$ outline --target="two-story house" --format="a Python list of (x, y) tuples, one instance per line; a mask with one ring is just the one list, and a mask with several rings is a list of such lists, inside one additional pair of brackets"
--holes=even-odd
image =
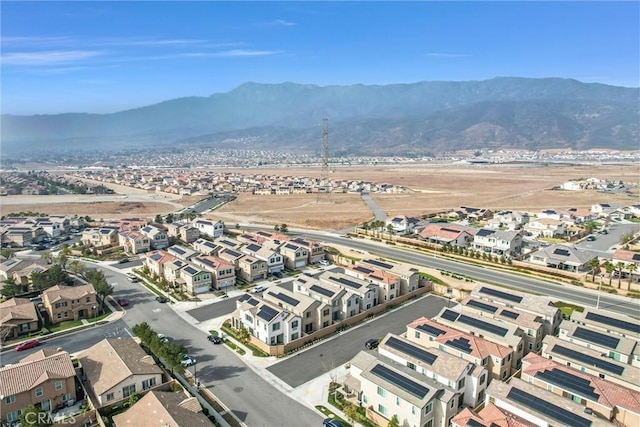
[(160, 277), (164, 277), (164, 265), (177, 259), (164, 250), (158, 250), (156, 251), (147, 252), (143, 261), (144, 265), (146, 266), (153, 275)]
[(280, 253), (282, 254), (286, 268), (293, 270), (304, 267), (308, 262), (309, 251), (304, 247), (290, 242), (286, 242), (280, 246)]
[(164, 383), (163, 373), (161, 367), (157, 366), (152, 356), (147, 354), (136, 342), (133, 338), (119, 338), (117, 339), (105, 339), (78, 354), (78, 358), (82, 371), (82, 377), (86, 380), (85, 385), (91, 391), (88, 395), (95, 408), (111, 407), (121, 403), (135, 393), (142, 393)]
[(167, 248), (167, 253), (181, 260), (186, 262), (199, 255), (197, 251), (189, 247), (181, 245), (173, 245)]
[(306, 248), (308, 255), (307, 264), (315, 264), (320, 261), (325, 259), (325, 253), (324, 246), (317, 242), (311, 241), (301, 238), (294, 238), (296, 239), (290, 240), (290, 242), (300, 246)]
[(143, 426), (149, 424), (149, 417), (152, 413), (155, 419), (162, 420), (165, 426), (187, 427), (192, 426), (206, 426), (211, 425), (211, 421), (204, 414), (201, 406), (196, 397), (190, 397), (184, 392), (150, 391), (132, 406), (124, 412), (112, 417), (114, 427), (122, 427)]
[(401, 286), (400, 285), (400, 277), (393, 273), (370, 266), (358, 265), (345, 268), (345, 274), (368, 282), (376, 286), (376, 296), (374, 297), (373, 306), (377, 305), (393, 299), (400, 295)]
[(150, 248), (154, 250), (163, 249), (167, 248), (169, 246), (169, 242), (168, 235), (166, 231), (152, 225), (148, 225), (140, 229), (140, 232), (148, 237), (150, 242)]
[(300, 317), (269, 302), (260, 297), (248, 294), (244, 294), (236, 301), (237, 307), (232, 317), (232, 321), (235, 328), (245, 327), (251, 336), (268, 345), (279, 345), (286, 344), (301, 337), (302, 333), (302, 323)]
[(418, 289), (419, 281), (419, 270), (415, 267), (390, 261), (386, 260), (368, 259), (363, 259), (360, 264), (365, 267), (369, 268), (378, 269), (392, 273), (398, 276), (400, 280), (400, 296), (415, 290)]
[(358, 297), (356, 302), (359, 304), (358, 313), (364, 311), (371, 309), (373, 307), (378, 296), (378, 291), (376, 285), (369, 283), (368, 281), (349, 276), (348, 275), (333, 271), (325, 271), (318, 276), (318, 280), (323, 283), (326, 283), (338, 286), (348, 291), (357, 295)]
[(266, 279), (268, 270), (266, 261), (261, 260), (255, 257), (246, 255), (238, 260), (238, 274), (241, 279), (248, 283), (251, 283), (258, 280), (262, 280)]
[(310, 334), (320, 329), (331, 325), (331, 309), (328, 305), (306, 295), (286, 290), (288, 289), (277, 287), (273, 287), (264, 292), (263, 297), (266, 300), (280, 307), (293, 313), (301, 318), (302, 324), (302, 334)]
[(473, 249), (497, 256), (513, 257), (518, 256), (521, 252), (523, 245), (521, 231), (504, 231), (483, 228), (474, 234)]
[(392, 218), (385, 221), (385, 226), (388, 231), (389, 227), (393, 233), (401, 235), (405, 235), (413, 233), (415, 227), (420, 221), (416, 218), (409, 217), (402, 215), (404, 216), (396, 216)]
[(360, 298), (358, 294), (351, 292), (336, 284), (320, 281), (311, 277), (303, 276), (305, 277), (298, 277), (293, 283), (293, 292), (303, 294), (322, 302), (331, 308), (331, 319), (333, 323), (336, 323), (359, 314), (360, 310)]
[(192, 263), (189, 263), (180, 270), (180, 277), (176, 281), (176, 283), (180, 284), (183, 291), (191, 295), (195, 295), (207, 292), (210, 290), (212, 283), (212, 273), (206, 270), (200, 268)]
[(16, 425), (20, 420), (20, 415), (27, 407), (32, 405), (41, 410), (47, 412), (56, 411), (68, 403), (76, 400), (75, 372), (69, 352), (47, 348), (35, 352), (16, 363), (0, 367), (0, 421), (3, 425)]
[(234, 266), (220, 258), (214, 256), (206, 255), (193, 258), (191, 262), (195, 265), (210, 272), (212, 276), (212, 286), (214, 289), (223, 290), (236, 284), (236, 275)]
[(167, 229), (167, 233), (169, 237), (175, 237), (188, 244), (192, 243), (199, 239), (200, 235), (200, 231), (195, 227), (189, 224), (185, 224), (177, 222), (166, 225)]
[(284, 258), (280, 253), (266, 246), (263, 246), (256, 243), (249, 243), (241, 248), (241, 252), (266, 262), (267, 266), (267, 271), (270, 275), (275, 272), (281, 272), (284, 268)]
[(150, 251), (151, 246), (151, 242), (149, 237), (145, 235), (138, 231), (124, 231), (119, 233), (119, 245), (123, 247), (127, 253), (134, 254), (142, 253)]
[(209, 236), (213, 238), (218, 238), (222, 236), (224, 232), (224, 224), (220, 221), (214, 222), (209, 220), (201, 219), (197, 219), (192, 222), (193, 227), (195, 227), (202, 234)]
[(49, 317), (49, 322), (54, 323), (58, 323), (68, 320), (76, 320), (93, 317), (99, 314), (100, 306), (97, 300), (97, 295), (92, 284), (86, 284), (71, 287), (56, 285), (47, 289), (42, 292), (43, 305)]
[(215, 243), (214, 243), (205, 239), (200, 238), (192, 243), (193, 248), (198, 252), (204, 255), (210, 255), (217, 256), (218, 252), (223, 248)]
[(24, 298), (12, 298), (0, 303), (0, 340), (2, 341), (15, 339), (22, 335), (28, 334), (40, 330), (41, 320), (37, 310), (35, 304), (28, 299)]
[(83, 230), (81, 238), (82, 243), (96, 247), (111, 246), (117, 246), (119, 243), (119, 238), (118, 229), (114, 227), (103, 227), (99, 228), (88, 228)]
[(535, 219), (531, 219), (529, 223), (525, 224), (524, 229), (527, 232), (534, 238), (542, 237), (547, 238), (551, 238), (565, 235), (565, 222), (551, 218), (537, 218)]

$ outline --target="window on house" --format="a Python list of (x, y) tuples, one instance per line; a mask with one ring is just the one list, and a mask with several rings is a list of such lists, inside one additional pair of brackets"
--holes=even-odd
[(480, 378), (480, 385), (484, 384), (486, 379), (486, 374), (482, 374), (482, 376)]
[(463, 379), (459, 380), (458, 385), (458, 389), (462, 388), (463, 386), (464, 388), (465, 382), (465, 378), (461, 378)]
[(415, 338), (419, 338), (418, 339), (420, 338), (420, 333), (419, 331), (415, 331)]
[(450, 409), (453, 409), (455, 406), (456, 400), (454, 397), (450, 402)]
[(108, 393), (106, 396), (106, 401), (110, 401), (114, 399), (114, 393)]
[(15, 395), (10, 395), (5, 398), (5, 403), (8, 404), (14, 403), (16, 400), (16, 399)]
[(63, 387), (63, 382), (61, 381), (56, 381), (55, 384), (55, 390), (58, 391), (62, 389)]
[(416, 370), (416, 365), (410, 362), (407, 362), (407, 367), (413, 370)]
[(15, 411), (7, 413), (7, 421), (9, 422), (13, 422), (18, 421), (19, 417), (19, 415), (18, 411)]
[(146, 390), (152, 387), (156, 384), (156, 379), (154, 378), (149, 378), (151, 379), (144, 380), (142, 383), (143, 390)]
[(35, 389), (35, 397), (39, 397), (43, 396), (43, 388), (41, 387), (39, 387)]
[(426, 415), (430, 413), (432, 411), (433, 407), (433, 402), (429, 402), (425, 408), (425, 410), (424, 414)]
[(324, 311), (323, 309), (323, 316), (326, 316), (330, 314), (330, 310), (329, 309), (325, 309)]
[(273, 331), (281, 330), (280, 329), (280, 322), (277, 322), (273, 324)]
[(306, 314), (306, 318), (310, 318), (312, 314), (311, 312), (307, 312)]
[(386, 395), (386, 390), (379, 386), (377, 388), (377, 394), (383, 397), (387, 396)]
[(425, 427), (433, 427), (433, 419), (430, 419), (430, 421), (429, 419), (425, 425)]
[(378, 412), (381, 414), (386, 416), (387, 415), (387, 411), (386, 407), (380, 404), (378, 404)]
[(396, 397), (396, 405), (399, 406), (400, 406), (400, 398), (398, 397)]
[(294, 322), (293, 320), (291, 325), (292, 329), (298, 328), (298, 324), (299, 324), (298, 320), (295, 320)]
[(293, 333), (291, 336), (291, 340), (295, 340), (299, 338), (299, 334), (297, 333)]
[(129, 397), (131, 394), (135, 393), (136, 389), (135, 384), (134, 384), (125, 387), (124, 386), (122, 390), (123, 394), (123, 398)]

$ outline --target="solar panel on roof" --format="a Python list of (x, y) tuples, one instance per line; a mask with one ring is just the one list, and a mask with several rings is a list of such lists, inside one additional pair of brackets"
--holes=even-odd
[(293, 250), (297, 250), (298, 248), (297, 246), (290, 244), (286, 244), (285, 247), (286, 248)]
[(618, 346), (620, 339), (613, 336), (589, 330), (578, 326), (573, 334), (573, 337), (586, 340), (599, 345), (614, 349)]
[(601, 397), (597, 394), (596, 394), (590, 380), (578, 377), (562, 370), (555, 368), (536, 373), (535, 377), (547, 382), (563, 388), (568, 391), (586, 398), (596, 401)]
[(377, 364), (371, 371), (371, 373), (416, 397), (420, 399), (424, 398), (430, 390), (428, 388), (408, 378), (397, 372), (392, 370), (381, 364)]
[(476, 318), (465, 315), (460, 315), (457, 321), (464, 324), (474, 327), (479, 328), (485, 331), (504, 337), (508, 333), (508, 329), (486, 322)]
[(553, 254), (563, 256), (569, 256), (570, 254), (570, 252), (566, 249), (556, 248), (553, 253)]
[(373, 273), (373, 270), (371, 270), (367, 268), (359, 266), (358, 266), (353, 269), (360, 272), (367, 274)]
[(334, 276), (330, 276), (329, 279), (333, 281), (350, 287), (356, 289), (362, 288), (362, 284), (356, 282), (345, 278), (339, 278)]
[(162, 258), (162, 256), (163, 255), (155, 253), (157, 254), (153, 254), (150, 258), (155, 261), (156, 261)]
[(458, 233), (460, 231), (458, 230), (457, 230), (449, 228), (444, 228), (444, 227), (440, 229), (441, 231), (454, 233)]
[(182, 255), (183, 254), (186, 252), (181, 248), (177, 247), (171, 247), (170, 249), (175, 252)]
[(460, 314), (456, 312), (448, 309), (442, 313), (441, 318), (451, 321), (456, 321), (459, 315)]
[(415, 345), (413, 345), (394, 337), (390, 337), (385, 344), (392, 348), (402, 352), (429, 365), (433, 364), (437, 358), (437, 356)]
[(633, 260), (636, 261), (640, 261), (640, 254), (634, 254), (632, 257)]
[(312, 285), (310, 288), (311, 290), (319, 293), (323, 295), (328, 297), (332, 297), (335, 293), (334, 292), (327, 289), (321, 287), (317, 285)]
[(615, 364), (599, 358), (556, 344), (551, 351), (553, 353), (560, 354), (559, 355), (571, 358), (583, 363), (587, 366), (592, 366), (620, 376), (624, 371), (624, 367)]
[(592, 421), (577, 415), (570, 411), (557, 406), (543, 399), (516, 388), (512, 388), (507, 395), (508, 398), (539, 413), (543, 414), (568, 426), (575, 427), (591, 427)]
[(520, 314), (512, 311), (506, 310), (502, 310), (500, 314), (511, 319), (516, 319), (518, 318)]
[(620, 329), (627, 330), (636, 334), (640, 333), (640, 324), (621, 320), (591, 312), (588, 312), (585, 317), (586, 319), (601, 323)]
[(264, 305), (260, 309), (257, 314), (257, 316), (268, 322), (272, 320), (278, 313), (278, 311), (268, 306)]
[(260, 246), (256, 244), (251, 244), (247, 246), (247, 249), (250, 251), (255, 252), (261, 249), (261, 246)]
[(466, 425), (469, 427), (485, 427), (484, 424), (481, 423), (472, 418), (469, 418), (467, 421)]
[(296, 299), (289, 296), (285, 294), (279, 293), (275, 293), (271, 292), (270, 294), (284, 302), (288, 304), (293, 306), (297, 306), (299, 304), (299, 300)]
[(491, 288), (486, 287), (482, 287), (479, 292), (488, 295), (514, 302), (519, 303), (521, 302), (523, 298), (519, 296), (510, 294), (502, 291)]
[(416, 327), (416, 329), (425, 332), (430, 335), (436, 337), (445, 334), (446, 332), (440, 329), (428, 324), (424, 324)]
[(469, 306), (474, 307), (487, 312), (494, 313), (496, 312), (498, 308), (494, 306), (489, 305), (476, 300), (469, 300), (466, 305)]
[(445, 344), (455, 348), (465, 353), (470, 354), (472, 350), (468, 339), (460, 337), (452, 340), (447, 341)]
[(384, 269), (392, 269), (394, 265), (386, 263), (380, 261), (367, 259), (368, 260), (364, 260), (363, 262), (380, 267)]
[(196, 272), (198, 271), (193, 268), (189, 266), (185, 267), (184, 271), (188, 272), (189, 274), (193, 274), (191, 275), (198, 273)]
[(380, 280), (378, 281), (383, 281), (384, 279), (382, 277), (375, 275), (371, 275), (369, 276), (371, 279)]
[(494, 231), (492, 230), (482, 229), (478, 231), (476, 235), (482, 237), (490, 235), (494, 233)]
[(250, 298), (248, 302), (250, 304), (253, 306), (257, 306), (260, 302), (258, 300), (251, 298)]
[(227, 249), (224, 251), (234, 257), (239, 257), (243, 256), (243, 255), (235, 251), (230, 249)]
[(243, 302), (246, 300), (250, 299), (252, 297), (248, 294), (243, 294), (238, 300), (238, 301)]

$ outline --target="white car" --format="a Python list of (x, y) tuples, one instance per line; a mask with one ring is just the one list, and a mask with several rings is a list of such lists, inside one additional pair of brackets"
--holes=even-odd
[(253, 294), (254, 292), (255, 294), (264, 292), (266, 289), (266, 287), (264, 286), (258, 286), (252, 290)]
[(325, 266), (329, 266), (330, 264), (330, 262), (326, 260), (323, 259), (319, 261), (319, 264)]
[(186, 354), (185, 354), (182, 356), (181, 363), (183, 367), (188, 367), (196, 364), (196, 359)]

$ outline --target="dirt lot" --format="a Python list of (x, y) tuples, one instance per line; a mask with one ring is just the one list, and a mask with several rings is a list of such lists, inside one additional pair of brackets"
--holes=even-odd
[[(492, 209), (508, 208), (534, 211), (547, 207), (587, 207), (600, 202), (619, 203), (625, 205), (639, 203), (637, 187), (630, 194), (608, 194), (591, 191), (554, 191), (550, 189), (570, 179), (593, 177), (621, 180), (626, 183), (640, 185), (640, 173), (637, 165), (607, 165), (530, 167), (498, 166), (467, 166), (424, 164), (396, 166), (338, 167), (330, 175), (334, 179), (363, 180), (401, 185), (407, 188), (406, 192), (398, 194), (372, 194), (373, 199), (390, 215), (403, 214), (417, 216), (431, 212), (463, 206), (485, 207)], [(372, 219), (373, 215), (358, 194), (333, 194), (330, 200), (315, 195), (261, 196), (242, 194), (236, 200), (207, 217), (224, 220), (227, 224), (243, 223), (286, 224), (291, 227), (339, 229)], [(122, 187), (117, 189), (120, 195), (10, 196), (1, 198), (2, 214), (23, 211), (36, 211), (51, 214), (74, 214), (108, 218), (139, 216), (153, 216), (176, 211), (193, 203), (195, 198), (178, 198), (168, 195), (148, 193)], [(258, 170), (263, 174), (320, 177), (320, 168), (300, 168), (264, 169)], [(259, 171), (241, 168), (238, 173), (248, 174)]]

